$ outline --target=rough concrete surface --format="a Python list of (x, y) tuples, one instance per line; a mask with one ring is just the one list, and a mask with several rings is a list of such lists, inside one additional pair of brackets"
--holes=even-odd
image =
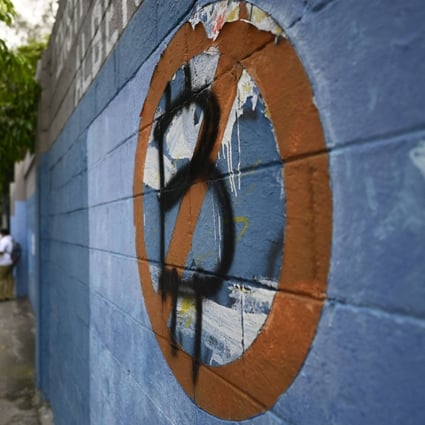
[(29, 304), (26, 300), (0, 301), (0, 425), (53, 425), (53, 418), (50, 410), (46, 404), (42, 402), (40, 395), (36, 391), (34, 385), (34, 318)]

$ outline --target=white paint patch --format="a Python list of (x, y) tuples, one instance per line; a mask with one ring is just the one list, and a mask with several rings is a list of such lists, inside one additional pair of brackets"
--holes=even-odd
[(198, 120), (195, 119), (196, 113), (196, 105), (193, 104), (186, 108), (184, 108), (178, 112), (170, 124), (165, 135), (165, 142), (167, 146), (169, 155), (173, 159), (191, 159), (196, 145), (203, 117), (202, 112)]
[(158, 293), (159, 289), (159, 280), (161, 272), (161, 268), (155, 264), (149, 263), (149, 268), (152, 281), (152, 285), (155, 292)]
[[(254, 341), (260, 332), (270, 310), (275, 295), (275, 291), (268, 289), (247, 287), (243, 285), (235, 284), (231, 287), (229, 298), (232, 307), (226, 307), (208, 299), (203, 300), (202, 337), (202, 341), (205, 347), (211, 351), (209, 365), (224, 365), (239, 358)], [(194, 338), (196, 321), (196, 310), (194, 302), (189, 298), (182, 298), (178, 300), (177, 324), (177, 335)]]
[(215, 198), (211, 196), (212, 210), (212, 217), (214, 233), (214, 239), (216, 246), (217, 244), (218, 252), (218, 262), (221, 262), (222, 255), (221, 248), (222, 233), (221, 222), (221, 216), (219, 213), (219, 206), (216, 205)]
[(34, 256), (35, 256), (36, 250), (36, 242), (35, 235), (32, 231), (31, 233), (31, 255)]
[(239, 81), (238, 86), (238, 105), (239, 109), (238, 116), (242, 115), (241, 108), (244, 106), (248, 99), (252, 99), (252, 110), (255, 111), (258, 99), (258, 96), (254, 90), (256, 86), (253, 80), (250, 76), (246, 70), (244, 70)]
[[(284, 188), (285, 184), (284, 183), (284, 175), (283, 168), (277, 172), (276, 175), (276, 181), (278, 185), (279, 183), (281, 188), (280, 193), (280, 199), (283, 200), (285, 199), (285, 195)], [(274, 137), (275, 135), (273, 131)], [(275, 140), (276, 142), (276, 138), (275, 136)], [(277, 142), (276, 143), (277, 145)], [(279, 152), (279, 149), (278, 150)]]
[[(148, 186), (156, 190), (160, 189), (159, 162), (159, 152), (157, 147), (151, 144), (148, 145), (147, 151), (144, 172), (144, 183)], [(165, 156), (163, 156), (164, 166), (164, 185), (166, 185), (175, 174), (177, 170), (174, 164)]]
[(197, 91), (203, 88), (212, 84), (215, 74), (220, 54), (216, 47), (212, 47), (207, 50), (191, 59), (189, 65), (190, 65), (192, 89)]
[(417, 167), (424, 177), (425, 177), (425, 140), (423, 140), (419, 142), (419, 143), (416, 147), (410, 150), (409, 154), (410, 158), (415, 166)]
[(202, 340), (205, 345), (212, 353), (210, 361), (210, 365), (222, 365), (230, 362), (240, 357), (243, 353), (243, 333), (241, 317), (241, 312), (237, 310), (226, 307), (207, 299), (203, 303), (203, 336)]
[[(246, 70), (243, 70), (241, 77), (238, 83), (237, 94), (230, 113), (221, 145), (223, 158), (226, 159), (229, 176), (231, 191), (237, 196), (238, 192), (241, 188), (241, 174), (240, 170), (241, 160), (241, 153), (239, 131), (239, 119), (243, 112), (244, 107), (247, 101), (251, 99), (253, 112), (256, 108), (258, 100), (258, 96), (255, 89), (256, 87), (255, 83)], [(238, 163), (235, 171), (233, 167), (232, 135), (235, 124), (237, 125), (237, 141)]]
[(256, 280), (262, 285), (266, 287), (271, 288), (277, 290), (279, 285), (279, 282), (264, 278), (257, 278)]

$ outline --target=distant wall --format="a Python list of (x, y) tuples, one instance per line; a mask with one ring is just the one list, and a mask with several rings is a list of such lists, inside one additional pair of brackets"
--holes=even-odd
[(44, 55), (39, 75), (43, 89), (39, 119), (36, 198), (26, 196), (23, 213), (16, 204), (16, 224), (26, 218), (28, 267), (37, 269), (29, 290), (37, 300), (37, 382), (53, 408), (57, 424), (216, 424), (243, 421), (250, 424), (422, 424), (424, 418), (425, 330), (424, 242), (425, 238), (425, 121), (425, 62), (423, 51), (425, 9), (420, 1), (309, 0), (232, 2), (129, 0), (124, 2), (61, 0), (49, 48)]
[(35, 246), (35, 223), (34, 219), (35, 209), (36, 171), (35, 159), (33, 155), (27, 154), (22, 162), (15, 164), (14, 172), (15, 180), (11, 186), (10, 231), (14, 238), (21, 246), (21, 257), (14, 270), (15, 282), (15, 292), (18, 297), (28, 296), (32, 305), (33, 309), (36, 309), (36, 289), (34, 268)]

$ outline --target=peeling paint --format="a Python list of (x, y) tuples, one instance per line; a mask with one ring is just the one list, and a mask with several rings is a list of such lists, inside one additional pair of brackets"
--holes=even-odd
[(218, 62), (220, 57), (218, 49), (216, 47), (212, 47), (207, 50), (199, 55), (196, 56), (190, 60), (191, 79), (192, 89), (195, 90), (199, 90), (203, 88), (212, 84), (215, 75)]
[(262, 277), (257, 277), (256, 280), (263, 286), (275, 289), (276, 290), (278, 289), (279, 283), (276, 281), (272, 280)]
[(197, 109), (195, 105), (190, 105), (190, 106), (181, 110), (172, 121), (165, 135), (165, 140), (169, 155), (173, 159), (189, 159), (192, 157), (196, 144), (203, 117), (202, 112), (199, 117), (196, 117)]
[(214, 41), (218, 36), (225, 23), (240, 20), (251, 24), (261, 30), (270, 32), (278, 37), (282, 36), (285, 37), (284, 31), (271, 16), (254, 5), (250, 4), (244, 4), (248, 17), (247, 19), (240, 19), (241, 11), (241, 7), (240, 2), (234, 1), (222, 1), (203, 7), (199, 7), (189, 20), (193, 29), (201, 22), (205, 29), (207, 36)]
[(233, 22), (239, 20), (239, 2), (234, 2), (222, 1), (203, 7), (199, 7), (189, 21), (194, 29), (199, 23), (202, 23), (209, 38), (215, 40), (218, 36), (223, 26), (227, 22)]
[[(158, 162), (159, 152), (157, 147), (151, 144), (150, 143), (147, 150), (146, 165), (144, 171), (144, 183), (148, 186), (156, 190), (159, 190), (160, 186), (158, 168)], [(165, 180), (169, 181), (176, 172), (176, 167), (168, 157), (164, 156), (164, 162)]]
[(216, 206), (216, 203), (213, 197), (212, 202), (212, 215), (214, 234), (214, 240), (217, 247), (217, 255), (218, 261), (221, 261), (222, 256), (221, 247), (222, 233), (221, 218), (219, 213), (218, 212), (218, 206)]
[[(244, 70), (238, 83), (237, 90), (237, 94), (227, 123), (222, 142), (222, 155), (227, 161), (227, 165), (230, 183), (232, 192), (237, 196), (238, 192), (241, 188), (241, 171), (240, 167), (241, 163), (241, 159), (239, 119), (244, 114), (244, 108), (249, 99), (252, 104), (252, 112), (256, 109), (259, 98), (258, 90), (251, 76)], [(237, 144), (238, 162), (236, 172), (233, 168), (232, 136), (235, 125), (236, 125), (237, 137), (236, 136)]]
[[(235, 360), (240, 357), (253, 342), (262, 328), (270, 310), (276, 292), (267, 288), (256, 288), (236, 283), (229, 284), (229, 305), (225, 306), (213, 300), (203, 299), (203, 353), (202, 358), (204, 363), (212, 366), (223, 365)], [(189, 343), (184, 343), (184, 338), (195, 339), (196, 308), (192, 298), (183, 295), (178, 301), (178, 313), (177, 334), (180, 338), (179, 342), (186, 347), (190, 347)]]
[(250, 18), (246, 20), (242, 19), (242, 20), (250, 23), (256, 26), (258, 29), (270, 32), (277, 36), (277, 37), (281, 36), (285, 36), (283, 30), (276, 22), (273, 18), (264, 11), (254, 5), (248, 4), (246, 6), (248, 13), (249, 17)]

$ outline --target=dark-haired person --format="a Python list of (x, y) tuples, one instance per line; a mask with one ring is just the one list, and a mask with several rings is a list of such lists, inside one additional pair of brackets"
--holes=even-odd
[(13, 264), (11, 256), (12, 251), (13, 247), (13, 240), (7, 229), (1, 229), (0, 232), (0, 301), (14, 299), (14, 280), (12, 271), (13, 269)]

